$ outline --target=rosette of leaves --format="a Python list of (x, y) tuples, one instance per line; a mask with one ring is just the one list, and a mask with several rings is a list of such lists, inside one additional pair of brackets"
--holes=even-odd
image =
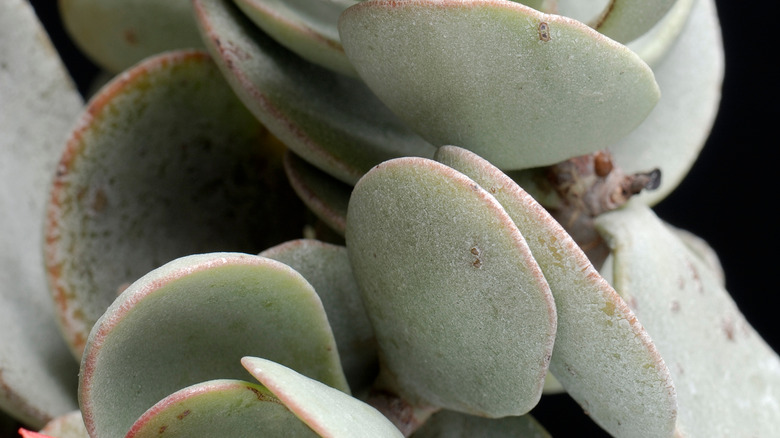
[[(2, 208), (19, 213), (4, 217), (3, 250), (17, 254), (2, 270), (3, 325), (0, 408), (29, 426), (55, 437), (236, 436), (547, 436), (530, 414), (545, 391), (565, 391), (611, 436), (780, 435), (780, 360), (747, 323), (725, 291), (716, 256), (706, 244), (661, 222), (648, 207), (673, 190), (696, 158), (716, 114), (723, 63), (717, 18), (712, 0), (613, 1), (403, 0), (238, 0), (59, 2), (63, 18), (74, 39), (99, 65), (119, 73), (82, 108), (53, 52), (47, 51), (28, 4), (15, 0), (0, 5), (0, 50), (13, 58), (13, 81), (41, 82), (25, 73), (43, 64), (55, 81), (40, 89), (64, 110), (39, 109), (9, 81), (0, 82), (0, 96), (23, 108), (0, 127), (14, 133), (3, 166)], [(33, 111), (45, 113), (47, 130), (31, 129)], [(49, 335), (58, 322), (65, 341)], [(78, 391), (73, 356), (80, 362)], [(19, 148), (24, 140), (38, 149)]]

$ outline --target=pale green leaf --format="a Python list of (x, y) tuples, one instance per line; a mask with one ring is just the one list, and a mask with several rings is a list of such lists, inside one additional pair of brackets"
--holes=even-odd
[(345, 51), (360, 75), (377, 95), (410, 126), (435, 145), (455, 144), (474, 151), (503, 169), (518, 169), (547, 165), (607, 147), (627, 134), (645, 118), (660, 96), (650, 68), (635, 53), (579, 22), (556, 15), (547, 15), (517, 3), (486, 0), (426, 0), (403, 2), (387, 0), (370, 0), (351, 7), (341, 15), (339, 29)]
[(359, 0), (233, 0), (250, 19), (278, 42), (307, 60), (340, 73), (355, 76), (355, 72), (345, 55), (339, 39), (337, 24), (338, 18), (343, 10), (359, 2)]
[(112, 72), (117, 73), (150, 56), (169, 50), (203, 47), (192, 13), (192, 6), (190, 0), (124, 0), (120, 1), (92, 0), (59, 0), (58, 4), (65, 27), (77, 45), (94, 61), (102, 67)]
[(653, 28), (640, 37), (627, 44), (628, 47), (639, 55), (651, 68), (655, 68), (657, 64), (674, 44), (687, 23), (690, 13), (693, 7), (699, 0), (676, 0), (674, 5), (662, 20), (657, 23)]
[(383, 438), (387, 437), (398, 438), (403, 436), (397, 428), (376, 409), (350, 396), (274, 362), (256, 357), (245, 357), (241, 360), (245, 368), (288, 407), (302, 421), (321, 436), (328, 438)]
[(190, 254), (214, 251), (257, 252), (274, 244), (300, 236), (306, 211), (287, 184), (282, 165), (283, 148), (241, 104), (205, 52), (182, 51), (151, 58), (117, 78), (94, 97), (69, 138), (55, 176), (48, 207), (46, 229), (46, 266), (58, 305), (60, 323), (76, 356), (80, 357), (89, 330), (122, 289), (147, 272), (175, 258)]
[(592, 419), (615, 437), (671, 436), (677, 409), (674, 387), (667, 368), (645, 330), (626, 304), (597, 272), (577, 245), (565, 231), (544, 209), (506, 175), (486, 161), (464, 149), (450, 146), (438, 149), (436, 159), (465, 173), (489, 191), (502, 205), (525, 237), (550, 286), (558, 314), (558, 327), (550, 370), (567, 391), (589, 414)]
[(641, 193), (638, 197), (648, 204), (655, 204), (667, 196), (682, 180), (693, 164), (710, 133), (719, 106), (724, 69), (724, 56), (719, 24), (714, 0), (698, 0), (691, 13), (685, 28), (675, 44), (655, 68), (656, 77), (663, 94), (658, 104), (645, 121), (629, 135), (609, 148), (616, 163), (627, 173), (646, 171), (659, 167), (662, 173), (661, 184), (658, 189)]
[(656, 25), (674, 5), (677, 0), (610, 0), (606, 8), (593, 24), (594, 28), (605, 35), (621, 43), (627, 43), (641, 36)]
[(245, 374), (238, 362), (243, 356), (251, 355), (268, 358), (344, 391), (349, 391), (339, 360), (335, 342), (320, 300), (311, 285), (298, 273), (286, 265), (263, 257), (234, 253), (213, 253), (180, 258), (151, 272), (134, 283), (116, 300), (96, 324), (90, 334), (81, 367), (79, 397), (84, 419), (91, 436), (122, 436), (140, 415), (162, 398), (186, 386), (217, 378), (243, 378)]
[(1, 0), (0, 5), (0, 155), (0, 255), (0, 402), (0, 409), (32, 427), (40, 427), (53, 417), (75, 409), (76, 364), (62, 339), (56, 323), (54, 307), (48, 292), (43, 265), (41, 222), (44, 216), (47, 190), (56, 167), (56, 159), (68, 132), (81, 108), (82, 102), (30, 4), (22, 0)]
[(625, 208), (603, 215), (596, 222), (614, 251), (614, 286), (632, 307), (649, 332), (668, 366), (676, 385), (679, 404), (677, 429), (680, 436), (780, 436), (780, 359), (747, 322), (723, 287), (707, 266), (657, 218), (649, 208), (636, 201)]
[(261, 436), (265, 438), (285, 438), (314, 437), (318, 436), (295, 416), (284, 404), (263, 386), (238, 380), (223, 379), (199, 383), (180, 390), (162, 399), (142, 415), (133, 425), (125, 438), (187, 438), (194, 437), (203, 438), (242, 437)]
[(434, 161), (420, 158), (401, 158), (380, 164), (363, 177), (354, 189), (348, 211), (346, 237), (350, 260), (377, 338), (385, 380), (405, 399), (414, 405), (427, 405), (492, 417), (524, 414), (538, 402), (555, 334), (556, 320), (555, 307), (546, 282), (525, 241), (504, 210), (492, 196), (467, 177)]
[(346, 248), (313, 240), (294, 240), (268, 249), (259, 254), (286, 264), (301, 274), (314, 288), (322, 302), (337, 343), (342, 366), (353, 392), (362, 393), (373, 383), (377, 370), (377, 358), (376, 343), (371, 325), (360, 297), (360, 292), (353, 276)]
[(251, 111), (281, 140), (299, 156), (342, 181), (353, 184), (374, 165), (391, 158), (402, 156), (432, 156), (436, 150), (407, 127), (381, 103), (361, 81), (332, 72), (303, 60), (281, 46), (263, 33), (227, 0), (194, 0), (195, 9), (207, 46), (236, 92)]

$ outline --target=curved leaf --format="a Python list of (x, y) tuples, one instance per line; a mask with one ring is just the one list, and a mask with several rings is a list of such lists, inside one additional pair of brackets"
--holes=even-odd
[(54, 318), (55, 313), (48, 292), (43, 265), (41, 221), (44, 216), (46, 193), (61, 145), (82, 105), (81, 100), (29, 3), (22, 0), (3, 0), (0, 4), (0, 163), (0, 271), (0, 409), (31, 427), (40, 427), (53, 417), (75, 409), (77, 405), (74, 397), (76, 364), (63, 341)]
[(655, 68), (656, 77), (663, 94), (658, 104), (645, 121), (629, 135), (610, 147), (615, 162), (627, 173), (646, 171), (653, 168), (660, 168), (662, 173), (661, 183), (658, 189), (641, 193), (638, 198), (651, 205), (663, 199), (680, 183), (691, 167), (708, 137), (719, 106), (724, 69), (724, 57), (719, 25), (714, 0), (699, 0), (695, 6), (682, 33), (675, 44)]
[(354, 69), (346, 57), (340, 42), (337, 27), (338, 18), (342, 11), (360, 0), (234, 0), (246, 15), (275, 40), (295, 53), (311, 62), (343, 74), (356, 76)]
[(374, 165), (391, 158), (402, 156), (432, 156), (436, 150), (402, 123), (358, 80), (331, 72), (298, 58), (261, 32), (226, 0), (194, 0), (195, 9), (207, 47), (214, 56), (237, 94), (247, 106), (267, 127), (299, 156), (342, 181), (353, 184)]
[(555, 307), (547, 285), (522, 236), (496, 200), (470, 179), (452, 169), (430, 160), (418, 158), (401, 158), (380, 164), (363, 177), (353, 191), (348, 210), (346, 239), (351, 263), (379, 344), (381, 375), (397, 393), (414, 405), (428, 405), (490, 417), (524, 414), (538, 402), (555, 335), (556, 320)]
[(286, 264), (301, 274), (314, 288), (322, 302), (337, 343), (341, 362), (353, 392), (362, 392), (367, 389), (376, 377), (377, 363), (376, 343), (371, 325), (360, 297), (360, 292), (353, 276), (346, 248), (313, 240), (294, 240), (268, 249), (259, 254)]
[(593, 24), (594, 28), (605, 35), (621, 43), (626, 43), (639, 37), (648, 31), (665, 16), (678, 0), (611, 0), (601, 15)]
[(352, 190), (352, 186), (342, 182), (310, 164), (293, 153), (289, 151), (285, 154), (284, 163), (284, 168), (291, 185), (299, 197), (311, 211), (337, 233), (343, 237), (346, 227), (346, 217), (349, 200)]
[(92, 100), (71, 135), (60, 160), (49, 199), (46, 228), (46, 267), (58, 308), (59, 321), (76, 356), (80, 357), (89, 329), (116, 297), (119, 290), (149, 271), (179, 256), (221, 250), (256, 252), (271, 245), (300, 236), (306, 212), (287, 183), (281, 164), (284, 149), (241, 104), (221, 77), (220, 72), (204, 52), (172, 52), (147, 60), (109, 84)]
[(59, 0), (58, 4), (65, 27), (72, 38), (85, 53), (100, 66), (112, 72), (117, 73), (150, 56), (169, 50), (204, 47), (192, 16), (192, 7), (189, 0), (128, 0), (116, 1), (94, 0)]
[(329, 438), (357, 438), (370, 437), (383, 438), (387, 437), (398, 438), (403, 436), (397, 428), (376, 409), (350, 396), (300, 374), (280, 364), (256, 357), (244, 357), (241, 362), (247, 370), (275, 395), (306, 424), (321, 436)]
[(676, 0), (674, 5), (664, 18), (645, 34), (626, 45), (636, 53), (649, 65), (654, 69), (657, 64), (674, 44), (685, 26), (693, 6), (699, 1), (697, 0)]
[(603, 215), (597, 219), (597, 225), (608, 240), (613, 251), (615, 287), (632, 307), (652, 336), (669, 368), (676, 385), (679, 403), (677, 429), (679, 436), (780, 436), (780, 359), (747, 322), (718, 280), (706, 265), (657, 218), (649, 208), (635, 201), (625, 208)]
[(304, 437), (314, 437), (318, 436), (295, 416), (284, 404), (263, 386), (237, 380), (214, 380), (194, 385), (180, 390), (164, 398), (143, 414), (133, 425), (125, 437), (130, 438), (214, 437), (241, 437), (260, 436), (269, 438)]
[(406, 2), (387, 0), (370, 0), (349, 8), (341, 17), (339, 27), (345, 51), (360, 75), (377, 95), (410, 126), (435, 145), (456, 144), (474, 151), (503, 169), (518, 169), (547, 165), (607, 147), (628, 133), (646, 117), (660, 96), (652, 71), (636, 54), (581, 23), (561, 16), (544, 14), (517, 3), (486, 0), (426, 0)]
[(502, 205), (526, 238), (533, 254), (550, 286), (558, 313), (558, 327), (550, 370), (567, 391), (589, 414), (594, 421), (614, 436), (671, 436), (677, 411), (675, 389), (668, 369), (645, 330), (626, 304), (596, 271), (582, 251), (560, 225), (537, 203), (506, 175), (486, 161), (464, 149), (450, 146), (438, 149), (436, 159), (465, 173), (492, 193)]
[(310, 284), (299, 274), (284, 264), (262, 257), (233, 253), (214, 253), (180, 258), (151, 272), (131, 285), (111, 306), (91, 331), (81, 366), (79, 397), (86, 426), (91, 436), (120, 436), (129, 430), (135, 420), (157, 401), (183, 387), (217, 378), (241, 378), (245, 375), (238, 362), (242, 356), (253, 355), (268, 358), (298, 370), (302, 373), (344, 391), (349, 391), (339, 360), (334, 339), (320, 300)]

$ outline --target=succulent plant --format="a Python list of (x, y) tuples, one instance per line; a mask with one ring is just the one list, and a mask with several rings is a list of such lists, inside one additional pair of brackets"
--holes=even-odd
[(59, 13), (72, 38), (111, 78), (82, 101), (26, 0), (0, 2), (1, 194), (4, 262), (0, 271), (0, 419), (29, 436), (69, 438), (178, 436), (511, 437), (550, 436), (534, 415), (545, 394), (567, 393), (605, 434), (619, 437), (780, 436), (780, 358), (747, 321), (728, 294), (719, 258), (703, 239), (666, 223), (650, 209), (680, 185), (707, 139), (719, 105), (725, 60), (714, 0), (605, 1), (505, 0), (59, 0)]

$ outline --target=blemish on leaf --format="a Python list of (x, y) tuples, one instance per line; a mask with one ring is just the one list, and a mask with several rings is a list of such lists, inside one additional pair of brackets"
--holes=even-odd
[(538, 26), (539, 38), (540, 40), (545, 42), (550, 41), (551, 37), (550, 38), (549, 24), (546, 22), (540, 22)]
[(191, 413), (191, 410), (188, 409), (177, 415), (177, 419), (180, 420), (184, 419), (187, 416)]
[(162, 435), (166, 430), (168, 426), (166, 425), (164, 425), (160, 427), (158, 431), (158, 435)]
[(475, 258), (475, 259), (472, 263), (473, 266), (478, 269), (481, 268), (482, 264), (481, 256), (481, 252), (480, 248), (476, 245), (475, 245), (471, 247), (470, 252)]
[(734, 321), (730, 318), (725, 318), (722, 323), (722, 328), (726, 336), (729, 341), (735, 341), (735, 325)]
[(615, 312), (615, 305), (612, 301), (607, 301), (604, 307), (600, 310), (603, 312), (607, 315), (610, 316), (614, 316)]
[(138, 40), (137, 35), (135, 31), (131, 29), (126, 29), (123, 33), (123, 37), (126, 42), (130, 45), (136, 45), (138, 44)]

